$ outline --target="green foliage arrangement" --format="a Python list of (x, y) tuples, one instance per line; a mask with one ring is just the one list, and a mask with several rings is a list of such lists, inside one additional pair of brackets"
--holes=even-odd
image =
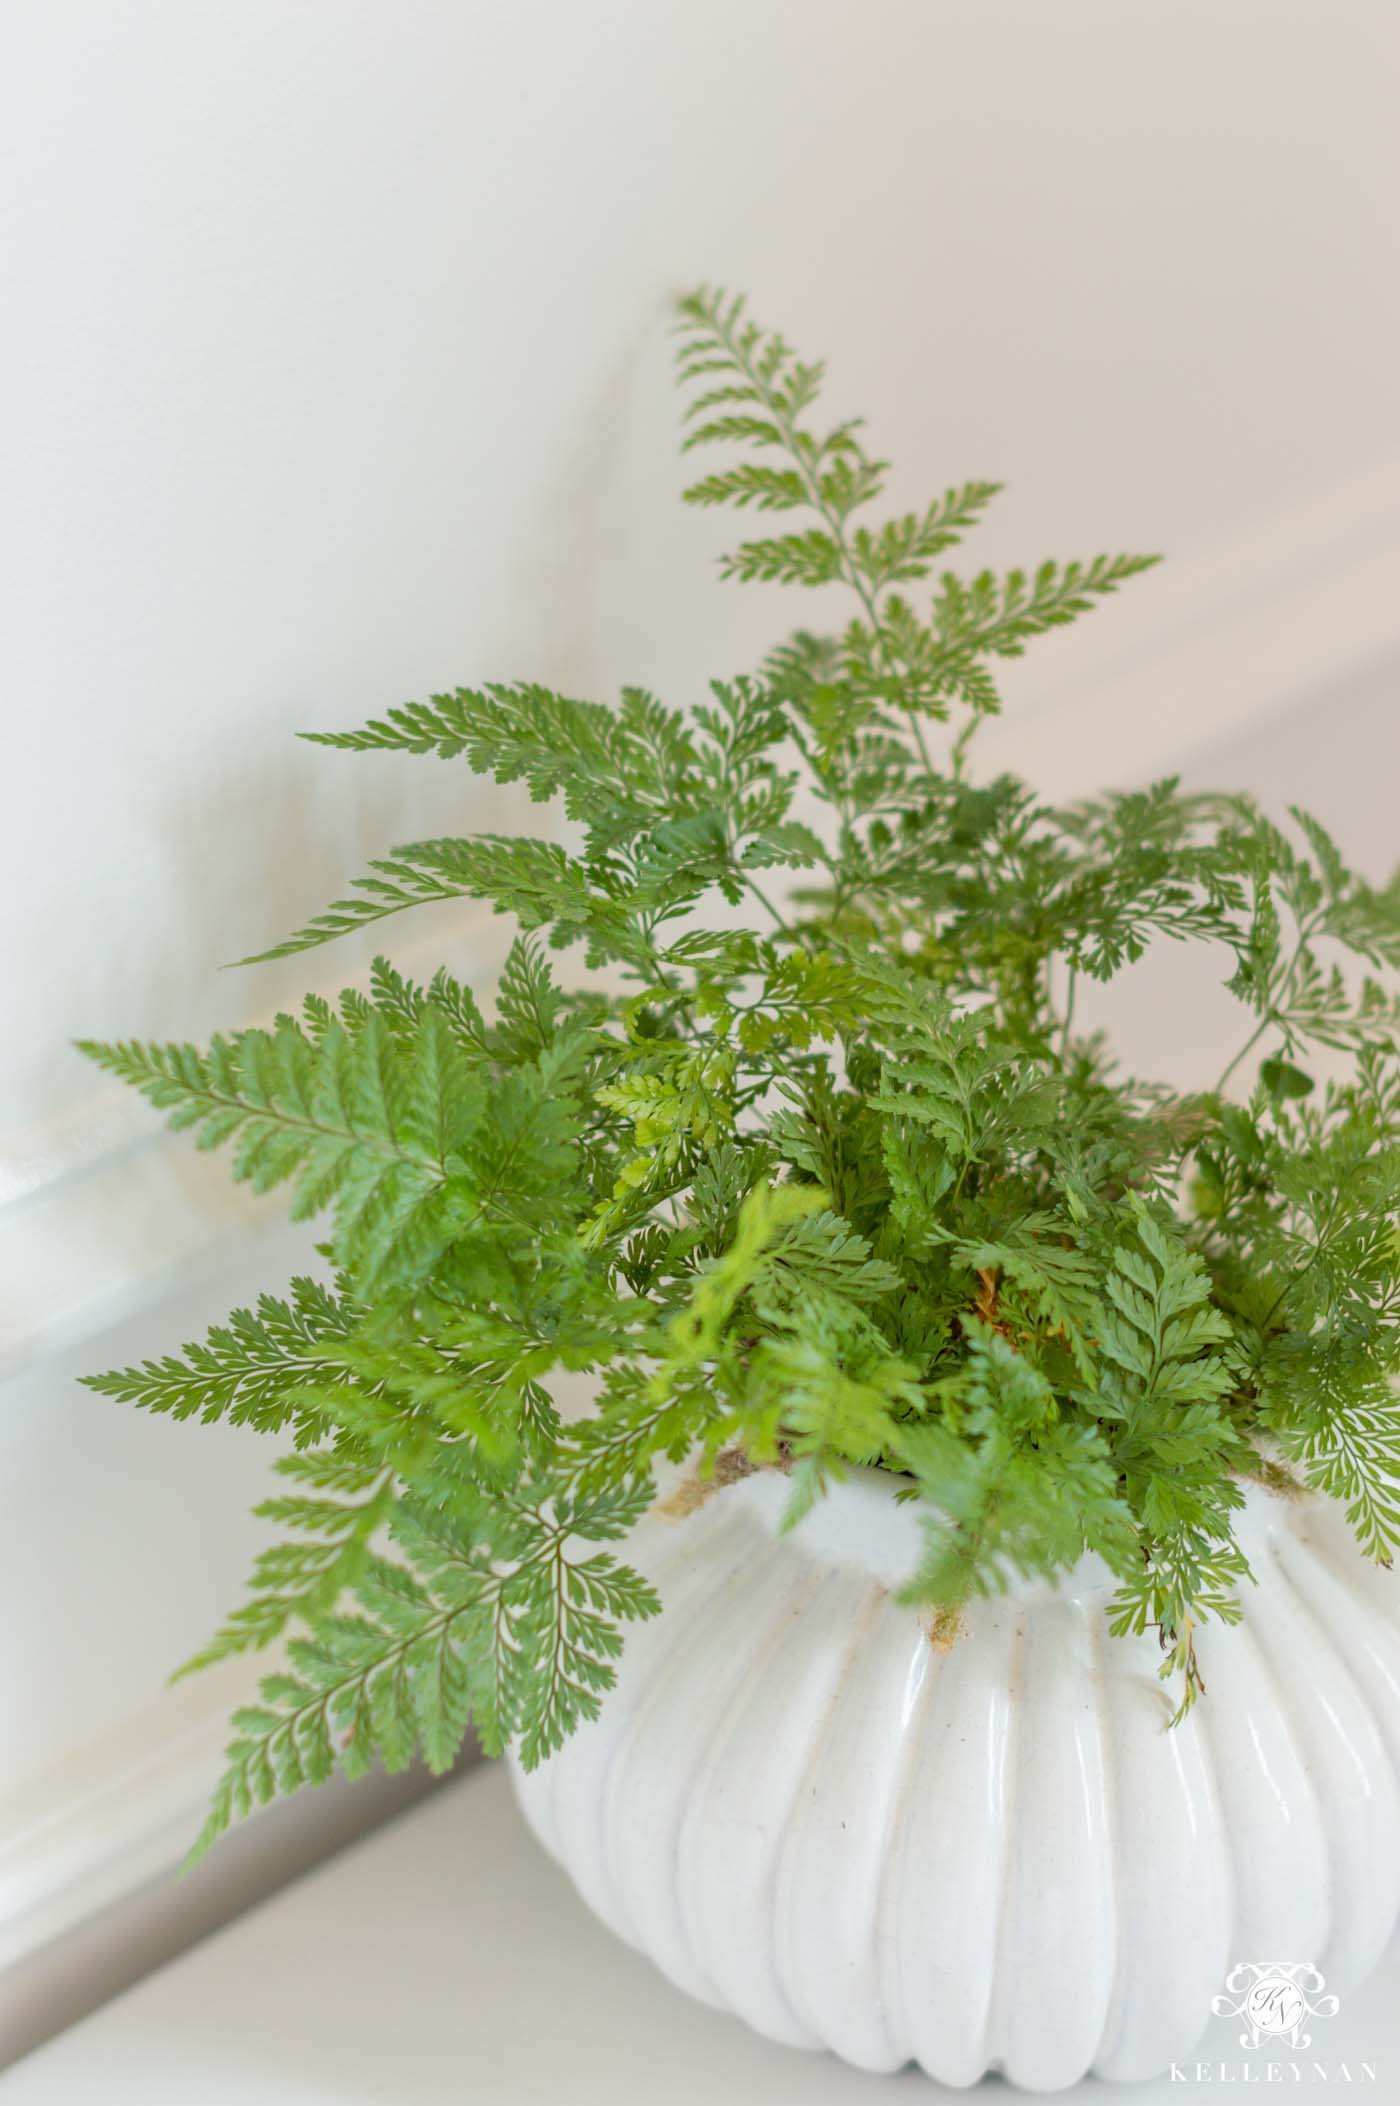
[[(903, 517), (873, 515), (887, 470), (852, 425), (815, 422), (822, 374), (722, 294), (698, 292), (678, 310), (688, 449), (738, 449), (684, 496), (775, 518), (722, 562), (727, 578), (851, 588), (855, 616), (835, 635), (804, 632), (688, 710), (627, 690), (615, 709), (524, 684), (457, 690), (319, 743), (438, 756), (562, 804), (578, 843), (487, 834), (406, 844), (268, 957), (304, 950), (428, 900), (486, 897), (520, 925), (488, 1014), (446, 970), (419, 987), (379, 960), (368, 989), (197, 1048), (133, 1043), (84, 1047), (259, 1191), (287, 1185), (296, 1218), (329, 1211), (331, 1284), (302, 1278), (173, 1356), (91, 1379), (101, 1393), (175, 1417), (226, 1418), (284, 1438), (280, 1492), (259, 1510), (287, 1534), (257, 1559), (249, 1595), (191, 1666), (284, 1640), (258, 1705), (242, 1710), (199, 1851), (252, 1804), (370, 1763), (450, 1765), (468, 1729), (533, 1766), (600, 1708), (629, 1622), (658, 1611), (655, 1591), (613, 1548), (650, 1502), (657, 1459), (740, 1457), (788, 1472), (794, 1522), (850, 1464), (882, 1466), (925, 1516), (926, 1553), (906, 1596), (948, 1616), (1013, 1573), (1055, 1576), (1090, 1549), (1113, 1568), (1119, 1632), (1155, 1630), (1184, 1705), (1200, 1687), (1193, 1634), (1203, 1617), (1232, 1618), (1249, 1571), (1231, 1532), (1246, 1477), (1300, 1478), (1343, 1501), (1364, 1550), (1385, 1559), (1400, 1535), (1400, 1430), (1391, 1386), (1400, 1358), (1400, 1009), (1400, 884), (1367, 885), (1304, 812), (1284, 831), (1241, 795), (1185, 795), (1174, 781), (1055, 808), (1011, 776), (973, 777), (969, 749), (998, 702), (994, 668), (1148, 566), (1127, 556), (928, 581), (997, 491), (972, 482)], [(1240, 1053), (1216, 1083), (1188, 1096), (1119, 1074), (1102, 1039), (1075, 1031), (1075, 986), (1112, 978), (1158, 937), (1214, 946), (1245, 1013)], [(584, 1370), (595, 1385), (592, 1413), (566, 1423), (550, 1384)], [(1310, 1073), (1315, 1047), (1347, 1055), (1341, 1082)]]

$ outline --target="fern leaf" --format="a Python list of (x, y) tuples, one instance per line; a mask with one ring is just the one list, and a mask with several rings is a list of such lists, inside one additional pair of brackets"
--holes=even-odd
[(212, 1042), (207, 1055), (190, 1046), (84, 1045), (98, 1064), (141, 1090), (179, 1128), (192, 1129), (202, 1149), (234, 1144), (233, 1175), (261, 1192), (291, 1181), (293, 1218), (304, 1218), (331, 1204), (335, 1211), (335, 1255), (364, 1295), (419, 1277), (451, 1238), (463, 1211), (449, 1190), (448, 1160), (467, 1146), (484, 1118), (485, 1093), (440, 1011), (427, 1007), (405, 1052), (376, 1013), (353, 1040), (337, 1021), (315, 1042), (285, 1018), (273, 1035), (257, 1029)]
[(743, 582), (778, 582), (813, 587), (831, 583), (843, 574), (844, 560), (840, 546), (829, 533), (817, 528), (802, 533), (745, 542), (721, 560), (721, 575)]
[(248, 1599), (236, 1606), (211, 1638), (176, 1671), (175, 1680), (235, 1655), (268, 1647), (297, 1619), (310, 1625), (330, 1613), (346, 1590), (358, 1584), (370, 1555), (370, 1541), (396, 1510), (397, 1498), (391, 1473), (383, 1472), (376, 1461), (312, 1452), (280, 1459), (274, 1466), (280, 1474), (319, 1488), (330, 1485), (342, 1496), (334, 1500), (316, 1496), (281, 1496), (262, 1502), (255, 1510), (257, 1517), (300, 1531), (312, 1540), (278, 1543), (258, 1553), (248, 1580)]
[(351, 750), (435, 751), (446, 759), (465, 754), (473, 770), (503, 783), (524, 780), (534, 801), (543, 801), (563, 792), (570, 817), (599, 818), (613, 805), (655, 809), (682, 778), (693, 757), (685, 720), (638, 690), (625, 690), (621, 710), (566, 697), (537, 684), (518, 683), (459, 690), (391, 710), (359, 731), (305, 735), (315, 742)]
[(1043, 563), (1032, 576), (1015, 569), (1001, 579), (985, 570), (968, 585), (947, 573), (933, 607), (934, 627), (943, 651), (1019, 657), (1032, 637), (1070, 622), (1091, 610), (1096, 600), (1117, 590), (1121, 584), (1155, 566), (1158, 556), (1099, 556), (1087, 562)]
[[(702, 507), (729, 504), (741, 509), (750, 506), (763, 511), (784, 511), (796, 509), (811, 501), (808, 488), (796, 471), (774, 468), (755, 463), (741, 463), (733, 468), (711, 474), (691, 485), (682, 493), (684, 503)], [(753, 390), (737, 391), (752, 397)]]
[(1388, 1566), (1400, 1544), (1400, 1403), (1390, 1380), (1371, 1374), (1354, 1383), (1349, 1392), (1320, 1369), (1322, 1401), (1317, 1423), (1302, 1433), (1287, 1428), (1282, 1435), (1285, 1451), (1302, 1465), (1308, 1482), (1343, 1504), (1349, 1522), (1365, 1554)]
[(488, 1518), (485, 1534), (426, 1512), (405, 1511), (393, 1524), (411, 1569), (366, 1554), (350, 1583), (360, 1614), (318, 1615), (312, 1636), (287, 1642), (288, 1668), (263, 1679), (259, 1703), (236, 1712), (226, 1768), (188, 1862), (196, 1862), (231, 1822), (268, 1800), (326, 1780), (336, 1766), (355, 1777), (377, 1759), (390, 1769), (403, 1768), (419, 1749), (436, 1770), (449, 1766), (473, 1717), (490, 1748), (513, 1733), (527, 1768), (545, 1758), (581, 1718), (595, 1717), (602, 1695), (615, 1681), (621, 1623), (658, 1613), (660, 1602), (648, 1583), (609, 1552), (578, 1552), (575, 1542), (617, 1537), (633, 1524), (650, 1495), (649, 1486), (638, 1485), (533, 1508), (514, 1501)]
[(934, 559), (962, 539), (1003, 486), (990, 482), (969, 482), (930, 504), (922, 514), (907, 514), (873, 531), (861, 526), (852, 536), (852, 552), (857, 565), (874, 591), (895, 583), (925, 578)]
[(350, 1305), (310, 1278), (294, 1278), (289, 1302), (264, 1294), (253, 1310), (237, 1309), (204, 1340), (184, 1345), (183, 1357), (171, 1355), (122, 1369), (81, 1377), (86, 1386), (103, 1395), (178, 1419), (197, 1417), (206, 1424), (222, 1418), (273, 1434), (293, 1423), (300, 1438), (319, 1433), (321, 1419), (299, 1407), (292, 1392), (308, 1382), (336, 1380), (341, 1369), (319, 1349), (346, 1338), (356, 1316)]
[(328, 908), (279, 943), (235, 961), (241, 965), (271, 962), (312, 949), (415, 906), (473, 895), (471, 886), (453, 884), (429, 867), (419, 867), (411, 858), (399, 857), (371, 861), (371, 874), (351, 881), (360, 897), (349, 897), (332, 902)]

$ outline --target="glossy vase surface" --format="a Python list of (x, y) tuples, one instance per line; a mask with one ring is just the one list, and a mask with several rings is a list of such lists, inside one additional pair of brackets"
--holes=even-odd
[(1090, 2070), (1113, 2080), (1151, 2076), (1193, 2051), (1231, 1967), (1245, 1961), (1308, 1961), (1342, 1994), (1363, 1980), (1385, 1950), (1400, 1900), (1400, 1614), (1395, 1576), (1363, 1559), (1334, 1503), (1249, 1489), (1237, 1530), (1258, 1584), (1243, 1586), (1243, 1622), (1203, 1627), (1198, 1648), (1208, 1693), (1173, 1730), (1155, 1637), (1111, 1638), (1105, 1612), (1114, 1581), (1091, 1557), (1056, 1585), (1026, 1583), (971, 1608), (949, 1643), (893, 1594), (918, 1561), (918, 1521), (879, 1472), (857, 1471), (793, 1532), (777, 1533), (789, 1487), (780, 1474), (762, 1471), (714, 1493), (684, 1517), (665, 1499), (638, 1525), (624, 1553), (657, 1583), (664, 1613), (629, 1632), (616, 1690), (555, 1757), (515, 1784), (528, 1821), (602, 1920), (685, 1990), (775, 2038), (881, 2072), (916, 2062), (943, 2084), (968, 2085), (992, 2069), (1027, 2089), (1059, 2089)]

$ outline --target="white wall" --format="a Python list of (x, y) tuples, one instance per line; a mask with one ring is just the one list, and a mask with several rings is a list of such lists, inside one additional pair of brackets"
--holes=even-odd
[[(215, 969), (321, 906), (370, 855), (407, 835), (526, 816), (435, 763), (330, 756), (290, 738), (462, 680), (527, 674), (603, 695), (627, 678), (684, 696), (814, 607), (718, 587), (706, 567), (723, 531), (680, 510), (666, 322), (671, 291), (702, 276), (749, 287), (757, 310), (833, 361), (833, 404), (867, 413), (910, 501), (967, 474), (1012, 481), (980, 550), (992, 562), (1124, 545), (1166, 548), (1175, 563), (1026, 665), (998, 749), (1064, 789), (1165, 764), (1218, 733), (1241, 770), (1273, 751), (1272, 714), (1331, 708), (1324, 741), (1296, 739), (1274, 789), (1329, 796), (1345, 822), (1355, 766), (1368, 769), (1364, 853), (1382, 862), (1394, 775), (1395, 552), (1400, 551), (1400, 290), (1395, 227), (1400, 11), (1387, 0), (622, 0), (11, 0), (0, 16), (4, 657), (7, 764), (0, 776), (0, 1188), (0, 1344), (31, 1370), (1, 1390), (10, 1473), (0, 1492), (0, 1599), (17, 1622), (0, 1697), (15, 1782), (88, 1757), (117, 1723), (159, 1737), (158, 1675), (242, 1572), (253, 1447), (121, 1416), (77, 1392), (54, 1351), (107, 1356), (94, 1327), (149, 1312), (132, 1343), (177, 1344), (191, 1292), (215, 1306), (249, 1268), (247, 1208), (215, 1199), (211, 1176), (133, 1138), (144, 1126), (65, 1049), (71, 1034), (200, 1034), (354, 967), (354, 950), (233, 977)], [(463, 966), (486, 965), (497, 934), (441, 917), (435, 933)], [(137, 1555), (102, 1518), (120, 1485)]]

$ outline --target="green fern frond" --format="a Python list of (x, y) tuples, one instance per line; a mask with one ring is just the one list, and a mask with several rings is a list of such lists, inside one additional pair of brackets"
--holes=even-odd
[(809, 501), (806, 485), (796, 472), (744, 462), (728, 470), (712, 473), (689, 486), (682, 494), (686, 503), (701, 507), (729, 504), (741, 509), (750, 506), (763, 511), (784, 511), (800, 508)]
[(1118, 1247), (1103, 1287), (1111, 1307), (1104, 1310), (1100, 1327), (1099, 1352), (1131, 1380), (1142, 1403), (1207, 1404), (1229, 1393), (1235, 1382), (1228, 1359), (1213, 1349), (1233, 1337), (1231, 1323), (1212, 1302), (1210, 1277), (1202, 1260), (1169, 1233), (1145, 1206), (1136, 1209), (1136, 1236)]
[(418, 1751), (435, 1771), (449, 1767), (471, 1722), (493, 1752), (513, 1734), (527, 1768), (546, 1758), (581, 1719), (596, 1717), (602, 1695), (615, 1682), (620, 1623), (655, 1615), (661, 1604), (647, 1581), (608, 1552), (577, 1547), (623, 1536), (651, 1495), (645, 1483), (585, 1496), (559, 1494), (544, 1507), (513, 1500), (496, 1508), (482, 1537), (431, 1512), (404, 1510), (393, 1525), (408, 1565), (366, 1556), (349, 1584), (359, 1612), (316, 1615), (313, 1635), (287, 1642), (287, 1668), (262, 1680), (259, 1703), (236, 1712), (225, 1772), (189, 1861), (196, 1862), (232, 1821), (271, 1799), (326, 1780), (336, 1766), (353, 1778), (378, 1761), (391, 1772), (404, 1768)]
[(934, 559), (959, 542), (1002, 489), (999, 483), (974, 481), (948, 491), (919, 514), (911, 513), (887, 522), (877, 532), (860, 526), (851, 537), (854, 561), (875, 593), (894, 583), (907, 583), (926, 577)]
[(292, 1280), (290, 1302), (264, 1293), (253, 1310), (235, 1309), (223, 1324), (212, 1327), (205, 1341), (185, 1344), (182, 1357), (170, 1355), (126, 1368), (81, 1377), (86, 1386), (103, 1395), (178, 1419), (196, 1417), (206, 1424), (222, 1418), (271, 1434), (293, 1424), (300, 1439), (318, 1437), (322, 1421), (298, 1405), (292, 1393), (303, 1383), (335, 1379), (340, 1370), (322, 1350), (328, 1341), (343, 1341), (356, 1318), (353, 1309), (315, 1280), (302, 1277)]
[(278, 1459), (275, 1470), (312, 1486), (319, 1495), (332, 1488), (340, 1497), (291, 1496), (268, 1499), (255, 1508), (256, 1517), (296, 1530), (308, 1539), (279, 1543), (258, 1553), (248, 1580), (248, 1598), (233, 1609), (216, 1633), (176, 1671), (175, 1680), (231, 1657), (270, 1646), (297, 1620), (312, 1626), (331, 1612), (344, 1594), (358, 1584), (370, 1558), (372, 1540), (398, 1506), (393, 1477), (374, 1460), (313, 1452)]
[(1086, 562), (1044, 563), (1031, 575), (1015, 569), (1002, 578), (986, 570), (968, 584), (947, 573), (932, 607), (933, 628), (944, 652), (968, 651), (982, 655), (1019, 656), (1030, 639), (1090, 611), (1096, 599), (1114, 593), (1122, 583), (1153, 568), (1160, 560), (1157, 556), (1104, 555)]
[(1283, 1435), (1285, 1452), (1301, 1466), (1309, 1483), (1344, 1506), (1349, 1522), (1364, 1553), (1389, 1567), (1400, 1544), (1400, 1402), (1393, 1378), (1379, 1375), (1363, 1366), (1354, 1370), (1348, 1386), (1335, 1368), (1315, 1371), (1319, 1390), (1313, 1410), (1314, 1423), (1304, 1431), (1287, 1430)]
[(349, 897), (332, 902), (328, 908), (279, 943), (236, 961), (242, 965), (271, 962), (312, 949), (415, 906), (473, 895), (471, 886), (451, 883), (429, 866), (420, 867), (410, 858), (400, 855), (390, 859), (375, 859), (370, 863), (373, 874), (350, 880), (362, 897)]
[(474, 771), (505, 783), (524, 780), (534, 801), (543, 801), (563, 792), (570, 817), (595, 817), (619, 800), (656, 808), (682, 777), (694, 758), (684, 719), (637, 690), (626, 690), (621, 710), (566, 697), (535, 683), (519, 683), (464, 689), (393, 709), (358, 732), (302, 735), (317, 743), (356, 751), (394, 749), (453, 758), (464, 753)]
[(833, 583), (843, 575), (844, 557), (838, 542), (828, 533), (816, 528), (785, 536), (747, 541), (721, 560), (721, 575), (742, 582), (773, 582), (817, 586)]
[(272, 1034), (257, 1029), (212, 1041), (206, 1055), (189, 1045), (84, 1044), (80, 1050), (170, 1113), (171, 1127), (192, 1131), (200, 1149), (233, 1146), (232, 1175), (262, 1193), (290, 1181), (292, 1218), (302, 1219), (332, 1205), (335, 1213), (334, 1252), (362, 1296), (422, 1277), (472, 1211), (470, 1188), (450, 1167), (480, 1129), (487, 1097), (442, 1013), (428, 1006), (406, 1052), (375, 1013), (354, 1038), (336, 1022), (315, 1042), (286, 1018)]

